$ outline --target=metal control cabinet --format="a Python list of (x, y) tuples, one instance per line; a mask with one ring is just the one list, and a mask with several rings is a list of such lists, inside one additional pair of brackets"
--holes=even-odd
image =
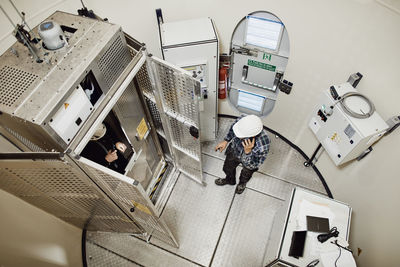
[[(192, 132), (200, 132), (198, 100), (201, 85), (184, 70), (147, 55), (144, 45), (124, 34), (120, 27), (106, 22), (55, 11), (48, 19), (61, 25), (68, 40), (68, 45), (56, 50), (46, 50), (40, 42), (34, 46), (43, 62), (38, 63), (32, 59), (27, 48), (18, 42), (13, 45), (11, 49), (0, 56), (0, 114), (1, 132), (24, 152), (16, 153), (0, 153), (0, 188), (78, 227), (93, 230), (127, 232), (155, 237), (176, 246), (177, 242), (160, 216), (160, 212), (180, 171), (202, 184), (200, 140), (192, 137)], [(126, 156), (126, 165), (120, 173), (91, 158), (91, 154), (83, 154), (96, 129), (104, 122), (108, 124), (107, 131), (111, 131), (127, 145)], [(166, 160), (156, 132), (162, 132), (166, 142), (165, 147), (170, 151), (171, 159)], [(38, 26), (32, 30), (37, 32)]]
[[(318, 106), (314, 109), (312, 118), (309, 123), (310, 128), (336, 165), (340, 165), (357, 157), (375, 142), (381, 138), (386, 131), (388, 127), (386, 123), (376, 111), (369, 117), (361, 119), (353, 117), (344, 112), (343, 108), (338, 102), (338, 100), (334, 100), (329, 89), (323, 91)], [(366, 109), (363, 99), (356, 97), (352, 99), (345, 100), (351, 109), (359, 112)], [(348, 82), (334, 87), (340, 97), (349, 92), (358, 92)], [(330, 109), (331, 105), (333, 107), (331, 116), (325, 115), (323, 110)]]
[[(250, 114), (254, 114), (260, 116), (266, 116), (271, 113), (276, 103), (279, 91), (278, 86), (282, 79), (288, 62), (290, 51), (290, 45), (288, 33), (286, 28), (279, 18), (271, 13), (262, 11), (258, 11), (250, 14), (241, 20), (234, 30), (231, 41), (230, 48), (231, 61), (228, 97), (231, 105), (241, 113)], [(280, 29), (275, 49), (263, 47), (259, 44), (250, 43), (247, 39), (252, 29), (254, 35), (264, 36), (273, 35), (272, 29), (266, 29), (261, 25), (251, 25), (252, 20), (277, 25)], [(263, 43), (268, 44), (264, 39)]]
[(217, 117), (218, 111), (217, 100), (219, 54), (218, 39), (213, 21), (209, 18), (201, 18), (199, 19), (187, 20), (183, 21), (164, 23), (160, 25), (162, 48), (163, 56), (166, 61), (181, 67), (188, 71), (196, 80), (200, 82), (201, 90), (201, 95), (199, 100), (200, 116), (200, 126), (202, 130), (201, 141), (210, 141), (215, 140), (217, 132)]

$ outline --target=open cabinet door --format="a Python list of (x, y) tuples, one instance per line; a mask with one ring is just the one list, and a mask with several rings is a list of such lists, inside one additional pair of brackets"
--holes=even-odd
[(101, 190), (92, 181), (70, 158), (59, 153), (48, 152), (40, 153), (32, 153), (25, 152), (21, 153), (0, 153), (0, 188), (45, 211), (59, 218), (64, 221), (83, 229), (98, 231), (120, 232), (142, 234), (146, 230), (137, 223), (124, 211), (120, 208)]
[(83, 157), (77, 159), (78, 165), (88, 174), (94, 183), (100, 187), (122, 211), (128, 215), (130, 219), (134, 221), (144, 229), (144, 236), (153, 236), (160, 240), (177, 247), (178, 244), (164, 221), (160, 218), (158, 213), (145, 191), (139, 182), (127, 176), (118, 173), (112, 170), (87, 159)]
[(174, 161), (178, 169), (187, 176), (199, 183), (204, 184), (202, 172), (200, 135), (199, 124), (200, 126), (199, 111), (200, 83), (190, 76), (188, 72), (153, 56), (148, 56), (146, 62), (147, 70), (152, 87), (151, 91), (144, 92), (148, 102), (152, 97), (157, 107), (164, 132), (166, 138)]

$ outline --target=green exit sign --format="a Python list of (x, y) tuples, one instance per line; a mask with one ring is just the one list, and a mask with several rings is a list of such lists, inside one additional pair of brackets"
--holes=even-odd
[(248, 59), (248, 65), (251, 66), (263, 69), (274, 72), (276, 71), (276, 66), (272, 65), (257, 61)]
[(267, 60), (271, 61), (271, 54), (265, 53), (263, 53), (263, 60)]

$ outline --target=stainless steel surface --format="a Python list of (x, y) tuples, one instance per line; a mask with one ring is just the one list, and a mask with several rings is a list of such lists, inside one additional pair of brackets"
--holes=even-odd
[(84, 158), (79, 158), (78, 163), (91, 178), (131, 219), (139, 224), (145, 230), (147, 235), (151, 235), (174, 246), (177, 246), (177, 242), (162, 218), (160, 220), (153, 204), (148, 197), (145, 191), (139, 183), (128, 177), (115, 172), (109, 169)]
[(318, 176), (312, 168), (308, 168), (303, 165), (305, 158), (301, 154), (291, 147), (284, 141), (270, 133), (269, 135), (271, 140), (270, 151), (263, 165), (262, 165), (258, 171), (284, 181), (310, 189), (321, 193), (326, 194), (325, 189)]
[(85, 227), (92, 230), (115, 231), (138, 233), (142, 232), (139, 228), (96, 187), (94, 187), (89, 178), (84, 173), (74, 166), (74, 163), (67, 158), (63, 160), (39, 160), (35, 161), (27, 160), (4, 160), (0, 161), (0, 188), (43, 210), (52, 214), (69, 223), (81, 228)]
[[(180, 256), (197, 264), (204, 266), (262, 266), (265, 249), (268, 243), (272, 221), (276, 210), (280, 210), (285, 200), (290, 199), (291, 189), (296, 186), (295, 182), (301, 184), (306, 188), (311, 184), (311, 190), (317, 191), (320, 186), (315, 186), (319, 180), (310, 183), (307, 179), (319, 179), (313, 172), (307, 177), (309, 170), (301, 166), (303, 162), (302, 156), (283, 141), (270, 135), (274, 151), (273, 159), (278, 166), (271, 169), (275, 171), (285, 168), (292, 168), (292, 165), (281, 165), (291, 161), (294, 171), (280, 171), (280, 177), (269, 176), (262, 172), (256, 172), (242, 195), (234, 195), (235, 186), (228, 186), (219, 187), (214, 184), (214, 179), (225, 176), (222, 170), (225, 154), (213, 151), (216, 143), (223, 139), (233, 120), (221, 118), (219, 122), (220, 129), (217, 141), (203, 143), (203, 169), (206, 178), (207, 186), (203, 187), (189, 180), (182, 174), (177, 181), (161, 217), (165, 219), (180, 244), (180, 248), (173, 248), (154, 239), (150, 239), (151, 244), (147, 244), (138, 239), (128, 242), (123, 235), (110, 233), (101, 236), (103, 244), (107, 244), (115, 253), (134, 258), (147, 259), (137, 263), (147, 266), (158, 266), (159, 248), (168, 253), (170, 257)], [(162, 266), (176, 266), (167, 262)], [(237, 178), (240, 173), (240, 165), (237, 169)], [(290, 177), (296, 173), (300, 176), (297, 178)], [(287, 159), (279, 163), (278, 159)], [(157, 245), (156, 250), (152, 244)], [(137, 242), (141, 242), (138, 248)], [(284, 176), (290, 174), (289, 178)]]
[(12, 107), (16, 101), (20, 98), (35, 81), (39, 76), (26, 71), (20, 70), (14, 67), (7, 66), (3, 66), (3, 67), (0, 71), (0, 81), (1, 79), (0, 88), (1, 91), (0, 104), (4, 106)]
[(118, 34), (112, 42), (111, 45), (99, 59), (97, 63), (100, 71), (103, 73), (106, 82), (110, 89), (114, 83), (119, 76), (124, 70), (129, 63), (131, 58), (124, 36)]
[(29, 160), (50, 160), (52, 159), (57, 160), (64, 155), (62, 154), (64, 153), (56, 152), (27, 152), (23, 153), (19, 152), (10, 152), (2, 153), (1, 151), (0, 156), (0, 160), (24, 160), (22, 159)]
[(141, 266), (107, 249), (103, 247), (91, 242), (87, 242), (86, 245), (87, 265), (91, 267), (108, 267), (112, 266), (125, 267), (134, 267)]
[[(3, 113), (0, 119), (2, 124), (10, 128), (10, 134), (21, 139), (26, 150), (38, 150), (30, 142), (46, 150), (65, 151), (72, 161), (67, 169), (76, 176), (73, 184), (67, 184), (70, 180), (67, 173), (54, 180), (50, 178), (58, 173), (48, 168), (38, 173), (25, 172), (24, 177), (28, 181), (42, 175), (44, 180), (59, 190), (69, 190), (76, 195), (81, 188), (81, 182), (85, 181), (88, 188), (93, 190), (88, 197), (64, 195), (46, 196), (52, 206), (46, 207), (46, 199), (38, 199), (40, 192), (26, 200), (43, 207), (53, 214), (60, 214), (56, 206), (69, 207), (65, 210), (61, 210), (61, 214), (71, 212), (75, 217), (63, 219), (81, 228), (138, 233), (145, 232), (177, 247), (177, 243), (143, 189), (136, 181), (78, 156), (91, 138), (95, 128), (112, 112), (115, 114), (125, 135), (136, 152), (143, 151), (139, 163), (143, 163), (144, 169), (140, 169), (140, 174), (136, 171), (135, 175), (142, 175), (144, 186), (148, 185), (157, 173), (162, 157), (149, 133), (150, 128), (133, 80), (145, 61), (144, 51), (141, 46), (138, 51), (127, 45), (127, 41), (137, 47), (133, 39), (125, 36), (120, 27), (103, 21), (80, 17), (60, 12), (56, 12), (47, 19), (77, 29), (74, 33), (69, 33), (69, 46), (50, 52), (41, 47), (40, 52), (47, 59), (46, 63), (39, 65), (31, 60), (25, 48), (17, 43), (12, 47), (20, 54), (19, 58), (7, 51), (0, 58), (0, 74), (2, 89), (5, 93), (7, 101), (0, 101)], [(90, 103), (85, 94), (81, 92), (80, 96), (88, 105), (86, 117), (79, 116), (80, 123), (74, 115), (62, 117), (61, 126), (74, 124), (74, 132), (65, 138), (52, 126), (56, 112), (67, 110), (69, 95), (76, 90), (82, 90), (81, 83), (89, 75), (94, 78), (102, 94), (96, 103)], [(141, 137), (138, 128), (143, 118), (149, 130)], [(59, 164), (53, 168), (62, 168), (63, 163), (56, 160)], [(109, 208), (117, 210), (116, 214), (110, 213)], [(14, 172), (18, 173), (18, 165)]]
[(232, 206), (227, 219), (211, 266), (262, 266), (263, 260), (263, 253), (266, 248), (273, 220), (276, 212), (281, 206), (283, 201), (271, 197), (248, 189), (247, 189), (240, 195), (235, 195)]
[(106, 117), (114, 107), (124, 92), (125, 92), (126, 88), (130, 87), (131, 83), (137, 72), (144, 63), (145, 59), (143, 52), (144, 51), (140, 51), (132, 60), (121, 76), (117, 80), (109, 91), (109, 95), (107, 101), (101, 101), (100, 105), (98, 106), (88, 119), (83, 125), (77, 134), (77, 135), (72, 141), (70, 145), (70, 149), (74, 151), (76, 154), (80, 154), (83, 149), (92, 136), (97, 126), (103, 122)]
[(25, 151), (31, 151), (36, 152), (45, 151), (33, 142), (21, 135), (17, 132), (11, 129), (4, 125), (3, 124), (0, 131), (3, 134), (22, 150)]
[(234, 119), (220, 118), (219, 117), (218, 122), (219, 127), (217, 136), (215, 141), (203, 142), (202, 145), (202, 153), (205, 154), (213, 156), (223, 160), (225, 159), (225, 151), (221, 152), (215, 150), (216, 145), (220, 142), (223, 141), (224, 138), (228, 132), (232, 123), (234, 122)]
[[(87, 132), (87, 125), (93, 123), (115, 92), (119, 87), (123, 74), (131, 73), (131, 69), (139, 62), (143, 54), (127, 46), (127, 42), (132, 43), (132, 39), (125, 40), (125, 36), (119, 26), (104, 22), (60, 12), (56, 12), (47, 19), (77, 30), (73, 33), (69, 33), (69, 45), (54, 51), (49, 51), (42, 47), (40, 42), (37, 46), (40, 53), (46, 60), (42, 63), (37, 63), (32, 60), (26, 48), (21, 43), (16, 43), (11, 47), (18, 52), (19, 58), (9, 51), (0, 56), (0, 83), (2, 94), (0, 101), (0, 106), (5, 115), (1, 119), (1, 123), (43, 149), (50, 151), (54, 149), (59, 151), (67, 148), (69, 142), (62, 140), (51, 126), (51, 122), (54, 116), (72, 92), (89, 72), (92, 72), (103, 93), (102, 98), (94, 106), (90, 117), (79, 128), (85, 128), (82, 132)], [(81, 131), (75, 135), (82, 137)], [(69, 123), (74, 123), (74, 118)], [(32, 31), (36, 32), (38, 27)]]
[(208, 185), (205, 187), (199, 185), (181, 174), (173, 191), (162, 215), (161, 216), (171, 228), (171, 231), (175, 234), (179, 244), (179, 248), (174, 248), (152, 239), (149, 241), (169, 251), (202, 265), (207, 266), (209, 265), (221, 231), (223, 227), (234, 192), (232, 187), (220, 187), (215, 185), (213, 181), (214, 177), (205, 174), (205, 178)]
[(201, 157), (200, 138), (193, 138), (189, 131), (191, 127), (197, 129), (201, 135), (198, 100), (199, 94), (199, 83), (184, 70), (176, 67), (154, 57), (149, 57), (147, 65), (148, 69), (155, 100), (158, 109), (167, 141), (175, 163), (179, 169), (191, 178), (200, 183), (203, 183)]
[[(51, 52), (41, 47), (41, 43), (37, 44), (40, 57), (48, 60), (50, 64), (44, 62), (40, 64), (32, 61), (26, 48), (21, 43), (15, 43), (13, 47), (18, 53), (20, 57), (17, 57), (8, 50), (1, 56), (1, 69), (6, 66), (11, 67), (38, 77), (15, 102), (10, 108), (2, 107), (2, 110), (10, 114), (12, 113), (21, 118), (40, 124), (55, 107), (65, 98), (65, 94), (74, 88), (75, 79), (66, 79), (66, 77), (74, 77), (78, 78), (85, 71), (98, 55), (102, 55), (101, 51), (105, 50), (110, 39), (117, 38), (124, 40), (119, 26), (100, 21), (73, 15), (61, 12), (56, 12), (47, 19), (58, 23), (64, 25), (77, 29), (69, 39), (69, 45), (61, 49)], [(37, 32), (38, 27), (35, 27), (32, 31)]]
[(158, 165), (161, 161), (161, 158), (159, 157), (151, 138), (150, 136), (150, 141), (146, 141), (142, 142), (141, 150), (136, 152), (141, 154), (139, 156), (136, 160), (133, 167), (126, 175), (140, 182), (145, 191), (148, 191), (148, 188), (151, 184), (154, 179), (157, 179), (156, 174), (157, 176)]
[(160, 114), (155, 103), (155, 102), (154, 98), (147, 97), (147, 95), (145, 95), (145, 99), (150, 111), (152, 115), (153, 120), (155, 124), (156, 129), (164, 131), (163, 130)]
[(286, 181), (283, 181), (267, 175), (257, 172), (256, 171), (251, 179), (246, 186), (251, 189), (255, 190), (282, 200), (288, 199), (292, 189), (297, 185), (295, 185)]
[[(269, 132), (268, 133), (271, 142), (270, 146), (270, 150), (265, 161), (260, 167), (258, 172), (279, 179), (283, 181), (319, 192), (325, 194), (327, 194), (318, 176), (312, 168), (308, 168), (303, 165), (305, 159), (302, 155), (283, 140)], [(216, 152), (214, 147), (223, 140), (229, 130), (229, 128), (234, 121), (234, 119), (226, 118), (220, 118), (219, 121), (220, 126), (216, 142), (207, 142), (203, 143), (202, 150), (204, 154), (210, 155), (224, 160), (225, 156), (224, 153)], [(250, 181), (249, 186), (256, 190), (263, 192), (267, 189), (262, 179), (257, 179), (257, 181)]]
[[(151, 244), (149, 244), (140, 239), (127, 234), (120, 234), (100, 232), (87, 232), (87, 244), (99, 246), (119, 255), (126, 259), (131, 260), (142, 266), (150, 266), (154, 267), (157, 266), (161, 267), (168, 266), (180, 267), (193, 266), (200, 266), (191, 262)], [(98, 267), (94, 264), (88, 260), (88, 266)], [(108, 258), (110, 255), (103, 255), (104, 258)], [(115, 267), (120, 265), (111, 265)], [(92, 249), (99, 249), (97, 248), (89, 248)], [(99, 257), (102, 257), (99, 252)]]
[[(280, 199), (285, 200), (288, 196), (295, 185), (288, 182), (283, 181), (256, 171), (246, 186), (254, 190), (274, 197)], [(203, 170), (204, 172), (218, 177), (225, 178), (225, 174), (222, 169), (223, 167), (223, 161), (213, 156), (203, 154), (203, 163), (204, 167)], [(240, 173), (242, 168), (238, 165), (236, 172), (236, 181), (238, 184)]]
[(293, 190), (284, 202), (279, 210), (276, 212), (275, 217), (273, 222), (268, 244), (264, 254), (263, 266), (265, 266), (269, 263), (273, 262), (274, 260), (278, 258), (280, 253), (279, 248), (284, 237), (284, 230), (286, 227), (286, 218), (288, 218), (289, 212), (289, 206), (291, 205), (294, 191)]
[(161, 214), (161, 212), (164, 208), (167, 202), (175, 184), (180, 173), (176, 168), (175, 166), (174, 166), (170, 163), (164, 175), (162, 183), (156, 191), (154, 197), (156, 202), (155, 203), (156, 210)]
[(146, 103), (152, 118), (157, 131), (161, 131), (164, 132), (160, 115), (156, 102), (155, 97), (155, 92), (152, 86), (147, 68), (147, 66), (143, 66), (138, 72), (136, 78), (137, 83), (140, 90), (143, 94)]
[[(18, 33), (19, 37), (29, 50), (32, 55), (37, 62), (40, 62), (40, 60), (36, 52), (37, 52), (33, 45), (25, 34), (23, 34), (17, 25), (13, 21), (0, 4), (0, 8), (13, 26), (14, 27), (14, 31)], [(25, 15), (22, 17), (21, 15), (11, 0), (8, 1), (11, 3), (15, 10), (21, 18), (22, 20), (23, 21), (19, 24), (22, 25), (24, 27), (26, 24), (25, 19)], [(28, 25), (29, 33), (30, 35), (32, 32)], [(36, 38), (35, 34), (32, 38)]]
[[(135, 151), (138, 152), (145, 141), (145, 138), (140, 139), (138, 135), (137, 129), (143, 118), (149, 130), (150, 130), (149, 124), (143, 108), (140, 102), (139, 97), (133, 82), (130, 82), (128, 86), (117, 101), (113, 107), (113, 110), (119, 121), (125, 133), (129, 139)], [(158, 155), (154, 155), (155, 159)]]

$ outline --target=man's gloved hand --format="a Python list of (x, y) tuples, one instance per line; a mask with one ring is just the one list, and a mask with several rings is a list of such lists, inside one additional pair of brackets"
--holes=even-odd
[(221, 152), (225, 149), (228, 143), (229, 142), (225, 140), (221, 142), (215, 147), (215, 151), (219, 150)]
[(242, 141), (242, 144), (244, 148), (245, 153), (248, 154), (250, 153), (255, 144), (255, 138), (253, 138), (250, 142), (250, 139), (244, 139), (246, 140)]

